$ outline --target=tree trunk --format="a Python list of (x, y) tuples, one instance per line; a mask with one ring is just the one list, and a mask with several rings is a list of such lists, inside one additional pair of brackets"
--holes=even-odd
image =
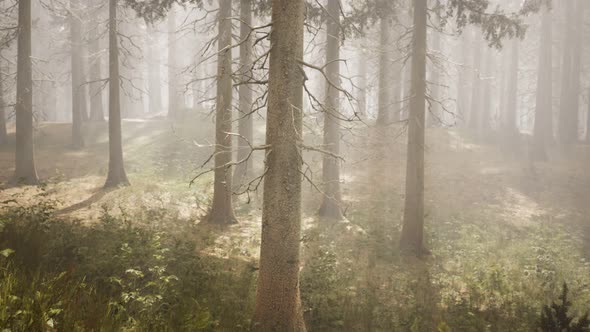
[[(93, 82), (99, 80), (101, 76), (102, 53), (100, 49), (100, 38), (98, 34), (99, 24), (94, 24), (90, 30), (90, 65), (90, 81)], [(105, 122), (103, 107), (103, 92), (102, 94), (103, 84), (100, 82), (90, 83), (89, 89), (90, 91), (90, 121), (101, 122)]]
[(414, 0), (414, 30), (412, 50), (412, 67), (410, 112), (408, 120), (408, 139), (406, 175), (406, 189), (404, 215), (400, 244), (402, 249), (418, 255), (424, 254), (426, 250), (423, 243), (424, 213), (424, 154), (425, 132), (426, 74), (427, 23), (427, 0)]
[(504, 131), (509, 142), (514, 142), (513, 139), (518, 132), (517, 121), (518, 111), (517, 113), (518, 101), (518, 77), (519, 55), (519, 44), (520, 40), (518, 38), (514, 38), (512, 43), (510, 65), (508, 81), (508, 91), (506, 105), (507, 109), (504, 121)]
[(303, 60), (304, 0), (273, 0), (272, 7), (273, 32), (271, 36), (271, 44), (266, 144), (270, 145), (266, 160), (267, 169), (264, 184), (260, 266), (255, 310), (252, 327), (253, 331), (288, 331), (299, 332), (306, 331), (301, 305), (299, 287), (301, 224), (301, 184), (302, 153), (300, 144), (302, 137), (303, 73), (299, 62)]
[(16, 115), (16, 139), (15, 162), (15, 179), (18, 183), (27, 184), (38, 184), (38, 179), (35, 166), (34, 149), (33, 108), (33, 89), (32, 72), (31, 49), (31, 0), (20, 0), (18, 3), (18, 39), (17, 62), (17, 80), (16, 103), (15, 111)]
[(173, 119), (177, 118), (179, 112), (178, 107), (179, 109), (177, 86), (176, 53), (177, 55), (176, 42), (176, 15), (174, 5), (168, 13), (168, 85), (168, 118)]
[(122, 144), (121, 115), (120, 106), (120, 86), (119, 63), (119, 55), (117, 25), (117, 0), (109, 0), (109, 160), (108, 175), (105, 184), (105, 188), (115, 187), (129, 184), (124, 167)]
[(391, 35), (392, 25), (389, 17), (382, 17), (380, 20), (380, 47), (379, 70), (379, 81), (378, 104), (379, 104), (376, 125), (379, 126), (385, 126), (391, 123), (391, 77), (388, 75), (390, 71), (389, 70), (391, 64), (389, 60), (390, 54), (389, 50), (390, 50)]
[(542, 22), (539, 51), (539, 59), (537, 77), (537, 84), (535, 114), (533, 148), (532, 155), (533, 161), (547, 161), (546, 145), (552, 137), (552, 18), (551, 9), (543, 8)]
[(461, 39), (460, 39), (462, 46), (460, 50), (460, 56), (462, 65), (459, 68), (458, 78), (459, 80), (457, 92), (457, 100), (456, 104), (457, 109), (456, 116), (460, 122), (464, 125), (467, 119), (470, 102), (468, 90), (469, 84), (469, 75), (468, 71), (470, 56), (470, 51), (472, 50), (471, 41), (472, 33), (467, 29), (462, 35)]
[(72, 146), (75, 150), (84, 147), (84, 140), (82, 130), (83, 113), (85, 109), (82, 98), (83, 92), (82, 86), (83, 82), (82, 55), (82, 37), (81, 32), (82, 26), (79, 15), (79, 2), (76, 0), (70, 0), (70, 10), (69, 19), (70, 23), (71, 61), (71, 80), (72, 124)]
[(214, 192), (212, 206), (208, 216), (208, 222), (216, 224), (232, 224), (237, 222), (234, 214), (232, 202), (232, 167), (230, 167), (232, 160), (232, 142), (233, 138), (228, 134), (232, 132), (232, 54), (231, 45), (232, 31), (231, 11), (232, 0), (220, 0), (219, 18), (218, 61), (216, 112), (216, 128), (214, 184)]
[[(440, 73), (439, 64), (431, 63), (431, 93), (430, 97), (432, 101), (429, 106), (429, 110), (427, 118), (428, 122), (428, 127), (440, 126), (443, 122), (440, 101)], [(438, 18), (433, 18), (436, 25), (432, 30), (432, 52), (436, 60), (442, 54), (441, 49), (441, 34), (436, 30), (440, 24)]]
[(576, 24), (568, 23), (574, 21), (573, 4), (574, 1), (565, 1), (565, 13), (566, 19), (563, 32), (564, 43), (562, 59), (561, 74), (560, 112), (559, 115), (559, 141), (563, 144), (571, 144), (575, 139), (575, 132), (573, 131), (574, 121), (572, 111), (572, 99), (571, 101), (573, 55), (572, 49), (574, 48), (573, 41), (574, 32), (572, 26)]
[(575, 25), (574, 36), (572, 36), (573, 42), (572, 69), (570, 99), (571, 97), (571, 118), (572, 142), (575, 142), (579, 140), (579, 103), (581, 91), (580, 76), (582, 72), (581, 59), (583, 52), (584, 11), (585, 2), (589, 0), (578, 0), (576, 3), (575, 19), (574, 23)]
[(472, 46), (474, 49), (473, 55), (472, 90), (470, 108), (470, 114), (468, 123), (468, 127), (474, 130), (478, 128), (481, 117), (481, 89), (482, 85), (481, 80), (481, 67), (482, 61), (481, 57), (482, 49), (482, 43), (479, 41), (480, 35), (476, 33)]
[(366, 58), (366, 54), (364, 48), (359, 52), (358, 57), (359, 61), (358, 68), (359, 72), (358, 73), (359, 80), (358, 81), (358, 97), (357, 95), (358, 104), (357, 117), (361, 119), (366, 119), (367, 115), (367, 92), (368, 86), (367, 82), (368, 62)]
[(160, 58), (157, 54), (158, 44), (159, 46), (159, 40), (157, 32), (152, 27), (148, 27), (147, 31), (148, 31), (147, 41), (148, 47), (148, 79), (149, 101), (149, 114), (155, 114), (161, 111), (162, 105), (161, 72)]
[[(238, 140), (238, 148), (237, 159), (239, 163), (235, 169), (233, 182), (236, 189), (240, 186), (245, 184), (244, 182), (250, 175), (252, 168), (252, 160), (249, 156), (250, 152), (250, 144), (253, 144), (253, 119), (250, 113), (252, 108), (253, 98), (252, 86), (247, 84), (243, 84), (239, 86), (239, 110), (238, 131), (241, 136)], [(252, 74), (252, 40), (251, 36), (252, 18), (252, 9), (251, 0), (241, 0), (240, 5), (240, 16), (241, 20), (240, 31), (240, 68), (241, 82), (247, 82)]]
[(494, 50), (486, 46), (484, 49), (485, 54), (484, 57), (484, 61), (482, 70), (482, 74), (484, 78), (483, 84), (482, 111), (480, 123), (479, 130), (480, 135), (484, 136), (488, 135), (491, 131), (491, 114), (492, 102), (491, 98), (492, 90), (492, 81), (491, 77), (493, 76), (492, 71), (493, 66), (492, 61), (492, 53)]
[(4, 78), (3, 73), (4, 75), (2, 63), (3, 61), (0, 56), (0, 145), (5, 144), (7, 139), (7, 127), (5, 111), (4, 94), (4, 90), (3, 82)]
[[(329, 18), (327, 24), (326, 37), (327, 41), (326, 54), (326, 75), (329, 80), (326, 84), (326, 95), (324, 121), (324, 148), (328, 153), (323, 154), (322, 175), (324, 198), (319, 210), (319, 215), (325, 219), (338, 220), (342, 219), (341, 206), (340, 165), (340, 161), (337, 157), (340, 153), (340, 127), (339, 118), (341, 115), (339, 103), (340, 71), (340, 14), (341, 10), (339, 0), (328, 0), (327, 13)], [(385, 91), (390, 95), (393, 91)]]

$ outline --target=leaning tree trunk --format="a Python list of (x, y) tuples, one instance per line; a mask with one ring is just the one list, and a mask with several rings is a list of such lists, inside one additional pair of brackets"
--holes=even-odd
[(38, 184), (38, 179), (35, 166), (34, 153), (33, 106), (33, 89), (32, 72), (31, 49), (31, 0), (20, 0), (18, 3), (18, 37), (17, 60), (17, 81), (16, 104), (15, 110), (16, 116), (16, 138), (15, 161), (15, 179), (18, 183), (29, 184)]
[(532, 157), (534, 161), (547, 161), (546, 145), (552, 138), (553, 125), (552, 124), (552, 33), (552, 18), (551, 9), (547, 8), (543, 11), (539, 51), (539, 59), (537, 77), (537, 84), (535, 114), (534, 131)]
[[(572, 129), (574, 122), (571, 109), (572, 105), (571, 95), (572, 83), (572, 72), (573, 54), (572, 50), (574, 46), (573, 43), (573, 37), (574, 33), (571, 23), (563, 24), (564, 28), (563, 33), (564, 43), (561, 70), (561, 85), (560, 100), (559, 125), (558, 135), (560, 143), (565, 144), (570, 144), (574, 142), (575, 134)], [(573, 4), (574, 0), (570, 1), (566, 1), (565, 4), (566, 22), (572, 22), (574, 21)]]
[(6, 142), (7, 138), (7, 127), (5, 111), (4, 98), (4, 92), (3, 79), (4, 81), (3, 73), (2, 60), (0, 57), (0, 145), (4, 144)]
[[(328, 0), (327, 10), (328, 16), (326, 35), (327, 42), (326, 53), (326, 96), (324, 120), (324, 149), (328, 152), (323, 155), (322, 174), (324, 196), (319, 211), (319, 215), (325, 219), (338, 220), (342, 219), (341, 206), (340, 165), (340, 161), (337, 157), (340, 153), (340, 127), (339, 118), (341, 115), (339, 103), (340, 73), (340, 14), (341, 10), (339, 0)], [(391, 94), (391, 90), (386, 92)]]
[(219, 18), (218, 61), (216, 112), (216, 121), (214, 169), (214, 190), (212, 206), (208, 216), (208, 222), (216, 224), (232, 224), (237, 222), (234, 213), (232, 202), (232, 167), (230, 166), (232, 161), (232, 137), (230, 134), (232, 130), (232, 66), (232, 57), (231, 44), (232, 32), (231, 11), (232, 0), (220, 0)]
[(379, 74), (378, 111), (376, 123), (377, 126), (387, 126), (391, 121), (391, 86), (391, 78), (389, 75), (389, 69), (391, 65), (390, 60), (390, 54), (389, 52), (390, 48), (392, 24), (389, 17), (382, 17), (380, 20), (380, 47), (379, 70)]
[(238, 164), (235, 169), (233, 182), (236, 189), (247, 179), (252, 169), (252, 161), (249, 156), (250, 152), (250, 144), (253, 144), (253, 119), (250, 113), (253, 101), (253, 95), (252, 86), (244, 83), (249, 81), (252, 74), (252, 39), (251, 35), (252, 23), (252, 7), (251, 0), (241, 0), (240, 5), (240, 17), (241, 21), (240, 30), (240, 74), (242, 83), (239, 87), (239, 110), (238, 131), (241, 137), (238, 138), (238, 151), (237, 156)]
[(177, 82), (176, 57), (177, 53), (176, 42), (176, 21), (175, 8), (173, 7), (169, 10), (168, 19), (168, 119), (174, 119), (178, 117), (179, 109), (177, 86)]
[(105, 184), (105, 188), (115, 187), (129, 184), (124, 167), (122, 144), (121, 115), (120, 106), (120, 86), (119, 63), (119, 55), (117, 25), (117, 0), (109, 0), (109, 162), (108, 175)]
[(427, 0), (414, 0), (414, 32), (412, 50), (412, 69), (410, 111), (408, 121), (408, 149), (406, 172), (406, 189), (404, 215), (400, 244), (403, 249), (418, 255), (425, 253), (425, 248), (423, 242), (424, 214), (424, 155), (425, 133), (426, 75), (427, 22)]
[(266, 144), (270, 146), (266, 159), (266, 173), (264, 183), (260, 266), (255, 310), (252, 327), (253, 331), (306, 331), (301, 304), (299, 288), (301, 207), (302, 153), (300, 144), (302, 140), (303, 73), (300, 63), (303, 59), (304, 0), (273, 0), (272, 7), (273, 32), (271, 38), (268, 106)]
[(82, 23), (79, 16), (79, 2), (75, 0), (70, 0), (70, 10), (69, 19), (70, 23), (71, 61), (71, 87), (72, 117), (72, 140), (71, 144), (74, 149), (81, 149), (84, 145), (84, 140), (82, 130), (83, 113), (85, 109), (82, 98), (83, 92), (82, 88), (83, 82), (82, 55), (82, 34), (81, 36)]
[(90, 58), (91, 60), (89, 65), (90, 73), (90, 81), (94, 83), (89, 84), (90, 96), (90, 121), (101, 122), (105, 121), (103, 109), (103, 101), (102, 92), (103, 88), (102, 83), (97, 81), (101, 79), (101, 68), (102, 58), (100, 52), (100, 38), (98, 32), (100, 26), (98, 23), (94, 23), (90, 30)]

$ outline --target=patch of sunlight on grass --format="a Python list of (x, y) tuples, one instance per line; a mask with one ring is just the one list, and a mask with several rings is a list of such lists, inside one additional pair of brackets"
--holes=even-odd
[(502, 197), (503, 207), (501, 214), (506, 220), (517, 226), (532, 226), (534, 217), (545, 214), (547, 212), (542, 208), (533, 200), (517, 190), (509, 187), (505, 191), (503, 199)]

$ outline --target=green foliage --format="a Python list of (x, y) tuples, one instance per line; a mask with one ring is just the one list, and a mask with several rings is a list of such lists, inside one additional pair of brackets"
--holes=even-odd
[(575, 320), (574, 317), (570, 316), (570, 312), (572, 304), (568, 298), (568, 288), (566, 283), (564, 283), (562, 293), (559, 298), (560, 302), (554, 302), (550, 305), (545, 305), (543, 308), (540, 320), (540, 329), (544, 332), (560, 332), (564, 331), (571, 332), (581, 332), (590, 331), (590, 320), (587, 313)]

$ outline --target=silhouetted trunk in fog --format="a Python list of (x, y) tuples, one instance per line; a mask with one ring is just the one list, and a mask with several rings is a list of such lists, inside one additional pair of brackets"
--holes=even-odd
[[(428, 127), (437, 126), (441, 125), (442, 117), (440, 101), (440, 64), (438, 63), (431, 63), (431, 76), (430, 80), (431, 86), (430, 90), (431, 92), (430, 96), (431, 100), (428, 111), (427, 119), (428, 123)], [(442, 62), (443, 61), (440, 57), (442, 53), (440, 41), (441, 37), (439, 31), (435, 30), (439, 26), (438, 19), (432, 19), (436, 22), (436, 27), (432, 31), (432, 51), (434, 58)]]
[(573, 48), (574, 32), (573, 28), (575, 25), (574, 20), (574, 1), (565, 1), (565, 10), (566, 20), (564, 24), (564, 29), (562, 37), (564, 41), (561, 69), (561, 85), (558, 135), (559, 141), (563, 144), (570, 144), (574, 142), (576, 138), (577, 128), (575, 128), (575, 119), (572, 110), (572, 101), (571, 97), (572, 83)]
[(470, 52), (472, 51), (471, 42), (472, 33), (467, 28), (462, 35), (460, 41), (462, 45), (461, 49), (459, 49), (461, 62), (461, 66), (459, 67), (458, 72), (457, 105), (457, 117), (462, 124), (466, 124), (467, 119), (469, 112), (470, 98), (469, 88), (470, 66)]
[(79, 16), (79, 2), (76, 0), (70, 0), (70, 10), (69, 14), (70, 32), (71, 54), (71, 82), (72, 122), (72, 148), (77, 149), (84, 147), (84, 140), (82, 130), (83, 112), (86, 112), (82, 97), (83, 91), (82, 86), (84, 78), (82, 63), (82, 34), (81, 36), (82, 23)]
[[(340, 35), (340, 5), (339, 0), (328, 0), (327, 8), (328, 18), (326, 34), (327, 43), (326, 50), (326, 75), (329, 81), (326, 82), (326, 94), (324, 118), (323, 147), (329, 154), (323, 154), (322, 174), (323, 188), (323, 201), (319, 210), (320, 217), (337, 220), (342, 219), (341, 206), (340, 167), (340, 161), (337, 157), (340, 153), (340, 125), (339, 117), (341, 117), (339, 97), (340, 77), (340, 44), (341, 40)], [(390, 94), (393, 91), (385, 91)]]
[(408, 121), (408, 140), (406, 174), (406, 185), (404, 215), (400, 244), (403, 249), (418, 255), (425, 253), (423, 241), (424, 215), (424, 154), (425, 132), (426, 76), (427, 21), (427, 0), (414, 0), (414, 7), (413, 41), (412, 50), (412, 67), (410, 111)]
[(177, 83), (176, 56), (177, 52), (176, 45), (176, 17), (174, 5), (170, 10), (168, 14), (168, 68), (168, 118), (173, 119), (177, 117), (179, 112), (178, 108), (179, 108), (177, 89)]
[(358, 52), (359, 63), (358, 66), (358, 94), (357, 99), (358, 105), (357, 116), (361, 119), (365, 119), (367, 115), (367, 91), (368, 87), (367, 80), (367, 71), (368, 63), (364, 49)]
[(5, 144), (7, 137), (7, 130), (6, 117), (4, 97), (4, 87), (3, 82), (4, 78), (3, 73), (4, 75), (3, 68), (3, 60), (4, 59), (0, 58), (0, 145)]
[(479, 129), (480, 135), (488, 135), (491, 131), (491, 112), (492, 102), (491, 98), (492, 90), (492, 70), (493, 66), (492, 61), (492, 55), (494, 50), (488, 47), (485, 47), (484, 50), (485, 53), (483, 67), (482, 66), (483, 89), (481, 117)]
[(17, 80), (16, 103), (15, 109), (16, 117), (16, 138), (15, 161), (15, 179), (18, 183), (29, 184), (38, 184), (38, 179), (35, 166), (34, 149), (33, 110), (33, 89), (32, 72), (31, 49), (31, 0), (20, 0), (18, 3), (18, 36), (17, 59)]
[(148, 35), (146, 35), (148, 47), (148, 79), (149, 101), (149, 113), (155, 114), (161, 111), (162, 105), (161, 72), (160, 73), (161, 68), (159, 55), (157, 55), (159, 40), (157, 32), (153, 27), (149, 26), (147, 29)]
[(575, 24), (574, 36), (572, 36), (573, 42), (572, 69), (572, 74), (571, 79), (572, 79), (570, 95), (571, 101), (571, 115), (572, 119), (571, 130), (573, 131), (572, 138), (573, 142), (578, 141), (579, 137), (579, 103), (581, 91), (580, 76), (582, 72), (581, 59), (583, 51), (583, 45), (584, 41), (583, 37), (584, 29), (584, 15), (585, 3), (589, 0), (578, 0), (577, 2), (575, 20), (572, 24)]
[(109, 162), (107, 179), (105, 183), (105, 188), (120, 186), (129, 184), (125, 171), (123, 158), (122, 139), (120, 101), (120, 86), (119, 63), (119, 52), (117, 26), (117, 0), (109, 0), (109, 22), (108, 26), (109, 30)]
[(252, 331), (286, 331), (299, 332), (306, 331), (300, 299), (299, 282), (301, 232), (301, 187), (302, 173), (301, 145), (302, 137), (303, 73), (299, 62), (303, 60), (304, 0), (273, 0), (272, 5), (273, 31), (271, 35), (271, 43), (266, 144), (271, 146), (266, 158), (267, 171), (264, 182), (261, 244), (256, 304), (252, 327)]
[(104, 121), (103, 98), (102, 99), (104, 86), (102, 82), (94, 82), (101, 79), (102, 75), (101, 76), (102, 53), (100, 47), (100, 38), (98, 32), (100, 25), (94, 23), (90, 30), (90, 69), (90, 81), (95, 83), (89, 83), (90, 99), (90, 121), (102, 122)]
[(231, 18), (232, 12), (232, 0), (220, 0), (219, 19), (217, 81), (216, 116), (215, 125), (216, 129), (214, 167), (214, 192), (212, 206), (208, 216), (208, 222), (216, 224), (232, 224), (237, 222), (234, 214), (232, 202), (232, 169), (230, 165), (232, 161), (232, 145), (233, 137), (228, 134), (232, 132), (232, 53), (231, 49), (232, 35), (232, 22)]
[(481, 78), (481, 67), (482, 62), (481, 58), (482, 48), (481, 35), (476, 32), (474, 40), (471, 46), (474, 50), (473, 52), (472, 81), (472, 85), (470, 109), (470, 114), (468, 122), (468, 127), (472, 129), (478, 129), (481, 117), (481, 89), (482, 85)]
[(539, 161), (543, 161), (547, 160), (546, 146), (552, 139), (553, 134), (552, 123), (552, 32), (552, 15), (550, 9), (543, 8), (539, 53), (539, 59), (537, 77), (537, 84), (535, 114), (534, 131), (534, 138), (532, 156), (533, 160)]
[[(586, 142), (589, 143), (590, 143), (590, 99), (589, 97), (588, 106), (587, 115), (586, 134)], [(588, 90), (588, 96), (590, 96), (590, 87)]]
[(512, 40), (512, 44), (510, 52), (511, 55), (507, 89), (506, 111), (503, 125), (505, 134), (507, 135), (506, 138), (511, 139), (518, 133), (517, 121), (518, 111), (517, 113), (518, 101), (518, 77), (519, 55), (519, 46), (520, 40), (516, 37)]
[(384, 126), (390, 124), (391, 118), (391, 78), (389, 74), (391, 65), (390, 59), (391, 39), (391, 35), (392, 25), (389, 17), (382, 17), (380, 20), (380, 43), (379, 74), (378, 109), (376, 124), (378, 126)]
[[(239, 187), (247, 179), (252, 169), (252, 158), (249, 157), (250, 151), (250, 144), (253, 144), (253, 119), (250, 113), (252, 108), (253, 100), (253, 95), (252, 86), (248, 84), (243, 84), (239, 86), (239, 109), (238, 132), (242, 136), (238, 138), (238, 147), (237, 160), (239, 163), (235, 169), (233, 182), (235, 187)], [(250, 35), (252, 26), (252, 9), (251, 0), (240, 0), (240, 16), (241, 20), (240, 29), (240, 61), (240, 72), (242, 82), (247, 82), (252, 74), (252, 39)]]

